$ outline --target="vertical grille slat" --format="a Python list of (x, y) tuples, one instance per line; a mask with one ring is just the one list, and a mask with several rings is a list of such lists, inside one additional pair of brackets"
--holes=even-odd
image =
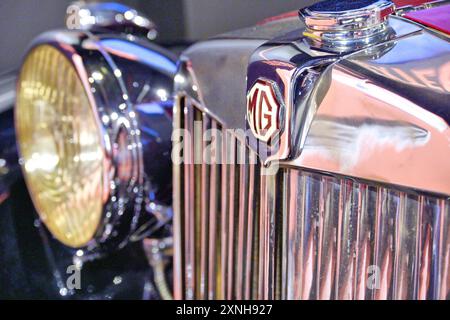
[(259, 254), (258, 265), (258, 283), (257, 298), (260, 300), (265, 299), (268, 294), (267, 291), (268, 291), (266, 286), (267, 282), (265, 277), (267, 273), (266, 267), (267, 263), (267, 256), (266, 245), (268, 237), (266, 230), (267, 218), (266, 214), (267, 210), (267, 197), (266, 176), (262, 176), (260, 182), (260, 194), (261, 198), (260, 202), (259, 219), (259, 237), (258, 250)]
[(441, 200), (439, 204), (440, 209), (439, 220), (439, 225), (438, 230), (439, 237), (437, 245), (439, 249), (438, 248), (437, 265), (438, 279), (436, 284), (437, 290), (436, 298), (444, 300), (445, 299), (449, 299), (450, 287), (450, 216), (450, 205), (448, 201)]
[(357, 231), (355, 253), (356, 260), (355, 281), (354, 285), (355, 289), (354, 300), (368, 300), (373, 298), (371, 292), (368, 288), (368, 270), (370, 266), (374, 265), (374, 251), (375, 219), (375, 213), (377, 194), (373, 189), (359, 183), (358, 206)]
[(417, 298), (418, 282), (417, 278), (418, 274), (419, 234), (419, 224), (420, 214), (419, 199), (402, 193), (400, 196), (399, 210), (396, 222), (396, 230), (394, 272), (393, 298), (397, 300), (409, 300)]
[(208, 148), (208, 143), (203, 134), (209, 131), (211, 127), (211, 122), (208, 116), (204, 114), (198, 116), (201, 120), (201, 130), (198, 135), (201, 137), (201, 146), (200, 155), (205, 155), (200, 161), (201, 186), (195, 190), (202, 190), (198, 196), (200, 200), (200, 223), (199, 227), (200, 241), (200, 248), (199, 252), (200, 258), (200, 276), (199, 274), (200, 282), (199, 287), (201, 299), (206, 299), (208, 294), (208, 275), (209, 265), (208, 261), (210, 257), (209, 252), (209, 226), (210, 220), (209, 221), (210, 190), (211, 187), (210, 180), (211, 175), (209, 162), (211, 164), (210, 153), (203, 152)]
[(292, 300), (301, 298), (301, 289), (302, 281), (301, 277), (303, 269), (303, 260), (301, 256), (302, 249), (303, 247), (301, 241), (301, 232), (299, 223), (304, 212), (303, 210), (299, 210), (299, 202), (301, 207), (301, 201), (298, 199), (303, 196), (299, 191), (298, 186), (300, 182), (298, 172), (294, 171), (287, 173), (289, 188), (287, 188), (288, 195), (285, 196), (291, 200), (287, 205), (288, 215), (288, 239), (286, 256), (287, 270), (286, 275), (287, 279), (286, 284), (290, 284), (287, 288), (287, 299)]
[(274, 248), (272, 267), (273, 265), (273, 298), (277, 300), (285, 299), (285, 289), (282, 284), (285, 283), (286, 275), (286, 262), (284, 258), (286, 255), (286, 244), (287, 238), (286, 234), (287, 230), (287, 212), (285, 209), (287, 201), (284, 196), (286, 192), (287, 182), (285, 172), (282, 172), (276, 176), (274, 188), (275, 199), (273, 212), (273, 221), (274, 225), (271, 226), (271, 231), (273, 235), (272, 239)]
[(222, 154), (223, 160), (220, 166), (221, 168), (221, 215), (220, 222), (221, 220), (220, 234), (220, 250), (221, 254), (220, 265), (220, 288), (219, 292), (220, 294), (219, 299), (225, 299), (227, 294), (226, 290), (227, 284), (227, 270), (228, 242), (227, 238), (228, 228), (228, 220), (227, 216), (228, 208), (228, 164), (228, 153), (227, 148), (228, 142), (228, 138), (224, 131), (222, 131)]
[(184, 110), (184, 122), (187, 130), (191, 135), (185, 137), (184, 142), (185, 143), (183, 151), (185, 152), (185, 159), (189, 162), (184, 164), (184, 178), (185, 212), (184, 216), (185, 224), (185, 267), (186, 289), (186, 299), (193, 299), (195, 294), (195, 250), (195, 238), (196, 234), (195, 229), (194, 191), (194, 184), (195, 180), (194, 173), (194, 151), (192, 147), (194, 146), (194, 111), (189, 102), (187, 100)]
[(254, 199), (256, 172), (256, 158), (255, 154), (249, 151), (249, 155), (248, 184), (248, 191), (247, 195), (248, 199), (247, 208), (247, 235), (245, 251), (244, 257), (245, 261), (245, 266), (242, 280), (244, 284), (244, 298), (249, 300), (252, 296), (252, 271), (254, 264), (254, 258), (255, 242), (254, 238), (255, 234), (254, 230), (255, 222), (255, 209), (256, 203)]
[(279, 271), (281, 277), (279, 287), (279, 297), (282, 301), (288, 299), (288, 281), (289, 283), (288, 274), (288, 263), (289, 245), (288, 241), (289, 237), (289, 222), (290, 218), (289, 209), (289, 204), (290, 176), (289, 172), (283, 172), (282, 177), (282, 181), (283, 189), (281, 193), (281, 209), (282, 207), (281, 224), (282, 224), (280, 232), (281, 233), (280, 240), (282, 246), (280, 254), (281, 254), (280, 265), (281, 263), (281, 268)]
[(356, 271), (355, 257), (357, 238), (357, 222), (359, 210), (359, 187), (350, 181), (343, 181), (342, 179), (340, 186), (341, 193), (339, 206), (340, 210), (338, 225), (338, 235), (337, 242), (338, 246), (337, 261), (336, 286), (336, 299), (341, 300), (350, 300), (354, 298), (354, 287)]
[[(184, 227), (185, 223), (184, 216), (185, 209), (184, 184), (185, 179), (184, 172), (184, 166), (181, 160), (187, 152), (183, 150), (178, 153), (174, 151), (172, 155), (174, 162), (173, 168), (174, 208), (179, 213), (174, 215), (174, 245), (178, 250), (174, 250), (174, 298), (179, 300), (185, 298), (185, 268), (185, 251), (182, 249), (185, 242), (185, 236)], [(174, 128), (184, 129), (184, 115), (185, 97), (177, 97), (178, 102), (174, 109)], [(181, 143), (184, 150), (184, 136), (175, 137), (176, 133), (174, 130), (174, 146), (180, 146)]]
[[(254, 194), (254, 200), (253, 213), (254, 217), (253, 222), (253, 231), (252, 254), (252, 259), (251, 292), (251, 298), (256, 299), (257, 296), (260, 289), (259, 284), (260, 254), (261, 254), (260, 249), (259, 243), (261, 238), (259, 224), (260, 226), (261, 199), (258, 194)], [(261, 166), (255, 166), (255, 180), (254, 188), (255, 192), (260, 190), (262, 181), (261, 176)]]
[(248, 201), (249, 195), (246, 187), (249, 185), (249, 161), (247, 152), (244, 144), (240, 142), (238, 148), (239, 152), (238, 157), (240, 159), (238, 167), (239, 167), (239, 187), (238, 225), (237, 256), (236, 263), (237, 267), (236, 269), (235, 298), (241, 300), (244, 296), (244, 276), (245, 272), (246, 256), (244, 255), (248, 243), (246, 237), (247, 237), (248, 223)]
[[(190, 98), (178, 98), (178, 107), (174, 110), (175, 128), (186, 129), (186, 133), (178, 142), (184, 147), (181, 155), (188, 163), (174, 164), (174, 174), (175, 290), (175, 297), (179, 299), (424, 299), (448, 299), (450, 287), (450, 235), (449, 198), (383, 186), (296, 168), (282, 168), (274, 175), (266, 175), (266, 168), (260, 164), (257, 154), (246, 146), (246, 139), (228, 131), (212, 116), (200, 110)], [(204, 134), (210, 130), (220, 129), (216, 138), (204, 139)], [(218, 150), (210, 153), (206, 150)]]
[(418, 282), (418, 299), (423, 300), (428, 299), (433, 297), (430, 291), (432, 278), (431, 276), (432, 270), (432, 265), (433, 245), (432, 236), (434, 227), (433, 222), (434, 211), (432, 206), (430, 200), (420, 195), (420, 216), (419, 227), (418, 229), (420, 233), (419, 238), (419, 249)]
[(220, 223), (218, 223), (220, 218), (220, 207), (219, 202), (221, 181), (220, 180), (220, 165), (219, 167), (221, 151), (220, 153), (221, 144), (221, 140), (217, 133), (219, 128), (216, 121), (212, 119), (211, 124), (211, 146), (212, 152), (210, 162), (210, 181), (209, 226), (209, 239), (208, 280), (208, 299), (214, 299), (219, 296), (217, 290), (218, 290), (217, 275), (219, 270), (218, 266), (220, 262), (220, 250), (218, 250), (220, 243), (219, 233), (220, 229)]
[(340, 214), (339, 201), (339, 189), (333, 178), (329, 177), (323, 177), (321, 187), (320, 206), (319, 229), (318, 275), (319, 273), (317, 284), (318, 299), (324, 299), (328, 300), (333, 298), (334, 294), (335, 276), (337, 249), (337, 234), (338, 218)]
[(265, 214), (267, 219), (265, 223), (265, 243), (264, 245), (266, 249), (265, 271), (266, 292), (265, 297), (266, 300), (272, 300), (276, 298), (277, 286), (277, 268), (280, 256), (278, 253), (278, 236), (277, 231), (278, 227), (277, 222), (277, 217), (280, 213), (278, 204), (276, 195), (278, 194), (277, 185), (278, 187), (278, 176), (268, 175), (266, 179), (267, 197), (267, 205)]
[(194, 236), (192, 241), (193, 247), (194, 278), (194, 288), (195, 296), (200, 297), (204, 296), (204, 289), (202, 281), (205, 279), (202, 273), (205, 269), (201, 262), (202, 254), (202, 240), (205, 228), (201, 226), (203, 213), (202, 208), (202, 185), (205, 181), (202, 175), (203, 153), (203, 122), (201, 111), (195, 108), (190, 108), (193, 112), (194, 122), (193, 148), (194, 152), (193, 156), (194, 162), (191, 169), (191, 173), (194, 178), (189, 190), (192, 194), (193, 203), (191, 207), (193, 211), (190, 212), (193, 225), (191, 228), (194, 232)]
[(379, 188), (378, 193), (376, 213), (375, 248), (375, 257), (374, 261), (376, 266), (380, 269), (379, 282), (380, 290), (374, 290), (374, 300), (381, 300), (392, 299), (392, 278), (393, 272), (395, 227), (394, 222), (398, 213), (398, 200), (399, 196), (397, 192), (390, 191), (384, 188)]
[(319, 216), (320, 194), (321, 182), (320, 178), (309, 174), (301, 175), (301, 187), (299, 188), (302, 195), (301, 197), (300, 222), (301, 223), (300, 236), (301, 272), (300, 270), (301, 280), (301, 287), (299, 299), (316, 299), (318, 294), (316, 285), (318, 277), (318, 268), (319, 236)]
[[(228, 175), (229, 182), (227, 191), (229, 198), (227, 217), (228, 221), (227, 238), (228, 245), (227, 246), (227, 282), (226, 299), (233, 299), (235, 268), (235, 250), (236, 248), (234, 243), (236, 234), (236, 199), (238, 194), (236, 191), (236, 186), (238, 179), (238, 174), (235, 165), (229, 165), (228, 169), (229, 177)], [(236, 159), (236, 154), (237, 142), (235, 137), (230, 135), (227, 139), (229, 144), (228, 153), (227, 153), (230, 157), (230, 164)]]

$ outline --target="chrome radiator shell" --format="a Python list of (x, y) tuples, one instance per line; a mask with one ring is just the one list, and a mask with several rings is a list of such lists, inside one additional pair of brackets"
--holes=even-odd
[[(285, 103), (293, 108), (313, 108), (310, 124), (293, 117), (288, 156), (278, 162), (280, 169), (276, 175), (261, 175), (266, 165), (270, 165), (247, 138), (233, 134), (220, 141), (233, 141), (224, 154), (255, 161), (245, 164), (209, 165), (201, 161), (188, 165), (179, 162), (174, 169), (175, 253), (175, 297), (181, 299), (448, 299), (450, 290), (449, 181), (450, 168), (445, 162), (450, 152), (448, 110), (443, 107), (449, 100), (449, 79), (442, 76), (448, 68), (449, 40), (398, 18), (390, 18), (395, 20), (397, 39), (373, 49), (337, 57), (324, 68), (317, 83), (323, 96), (301, 104), (286, 98)], [(200, 134), (212, 126), (223, 129), (245, 129), (245, 91), (240, 89), (241, 73), (236, 69), (238, 82), (233, 84), (228, 76), (234, 65), (229, 61), (254, 62), (248, 51), (261, 40), (256, 37), (248, 41), (243, 39), (215, 39), (188, 49), (180, 72), (184, 82), (177, 87), (178, 102), (174, 111), (176, 128), (194, 132), (194, 119), (202, 124)], [(300, 54), (310, 54), (299, 37), (300, 31), (265, 42), (260, 57), (263, 65), (274, 69), (286, 62), (299, 69)], [(402, 44), (413, 43), (424, 49), (430, 41), (435, 44), (426, 56), (422, 50), (405, 57), (401, 55)], [(193, 137), (188, 151), (192, 159), (205, 147), (203, 139)], [(296, 88), (297, 79), (280, 85), (283, 93)], [(258, 79), (259, 68), (249, 69), (248, 82)], [(212, 80), (204, 71), (217, 63), (217, 72)], [(229, 42), (248, 48), (233, 55)], [(339, 81), (348, 87), (345, 91), (330, 91)], [(395, 67), (410, 64), (410, 72), (397, 73)], [(405, 133), (402, 138), (390, 135), (385, 140), (386, 130)], [(381, 152), (376, 155), (373, 141), (378, 141)], [(341, 96), (340, 105), (333, 104), (332, 97)], [(369, 127), (371, 134), (355, 139)], [(416, 75), (425, 70), (429, 73), (425, 78)], [(411, 145), (401, 145), (402, 140), (415, 142)], [(356, 140), (360, 148), (349, 148)], [(399, 145), (391, 145), (390, 136)], [(175, 143), (185, 140), (174, 137)]]

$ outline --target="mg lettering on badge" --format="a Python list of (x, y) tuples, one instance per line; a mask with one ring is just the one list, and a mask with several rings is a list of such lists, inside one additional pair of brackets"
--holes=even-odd
[(250, 128), (254, 136), (261, 141), (268, 143), (280, 130), (280, 113), (281, 105), (278, 99), (276, 85), (275, 83), (269, 80), (262, 79), (258, 79), (250, 90), (247, 96), (247, 120)]

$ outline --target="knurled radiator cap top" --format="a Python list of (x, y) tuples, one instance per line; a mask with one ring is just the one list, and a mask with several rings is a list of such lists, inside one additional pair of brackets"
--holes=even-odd
[(395, 6), (393, 2), (388, 0), (363, 0), (349, 1), (327, 0), (315, 4), (309, 7), (300, 10), (299, 15), (304, 22), (307, 28), (305, 35), (319, 47), (326, 50), (342, 52), (349, 51), (364, 47), (379, 42), (388, 32), (387, 18), (391, 14), (395, 12)]

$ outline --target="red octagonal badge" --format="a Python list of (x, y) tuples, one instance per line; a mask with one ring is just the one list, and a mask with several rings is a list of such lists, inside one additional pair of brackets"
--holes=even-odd
[(281, 105), (279, 102), (276, 89), (276, 84), (271, 81), (262, 79), (258, 79), (249, 92), (247, 96), (247, 120), (252, 132), (256, 138), (266, 143), (280, 131), (280, 111)]

